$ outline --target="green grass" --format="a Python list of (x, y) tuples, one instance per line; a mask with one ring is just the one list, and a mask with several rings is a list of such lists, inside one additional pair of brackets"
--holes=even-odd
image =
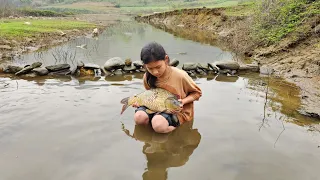
[(161, 4), (145, 6), (122, 6), (119, 8), (123, 11), (129, 11), (132, 13), (144, 13), (161, 12), (179, 9), (198, 8), (206, 7), (209, 8), (225, 7), (236, 6), (239, 2), (235, 0), (220, 0), (218, 1), (205, 1), (191, 2), (185, 3), (177, 2), (173, 2), (165, 4)]
[(306, 21), (307, 23), (307, 19), (320, 15), (320, 1), (316, 1), (312, 2), (308, 0), (302, 0), (298, 1), (294, 0), (277, 0), (272, 3), (267, 4), (267, 2), (259, 4), (258, 5), (255, 11), (254, 18), (254, 37), (258, 40), (267, 45), (278, 43), (282, 39), (286, 37), (287, 35), (292, 34), (305, 34), (309, 32), (308, 27), (303, 25)]
[(255, 5), (254, 2), (248, 2), (244, 3), (238, 4), (238, 6), (233, 6), (226, 9), (225, 14), (229, 16), (248, 16), (253, 14), (254, 13), (254, 9)]
[[(0, 22), (0, 36), (5, 38), (8, 39), (19, 39), (25, 37), (30, 37), (35, 36), (40, 34), (38, 33), (49, 33), (56, 32), (59, 30), (69, 30), (76, 29), (91, 28), (95, 27), (95, 25), (89, 23), (76, 21), (56, 20), (32, 20), (28, 19), (20, 20), (6, 20), (2, 19)], [(31, 24), (32, 25), (27, 25), (23, 23), (25, 22), (30, 22)]]

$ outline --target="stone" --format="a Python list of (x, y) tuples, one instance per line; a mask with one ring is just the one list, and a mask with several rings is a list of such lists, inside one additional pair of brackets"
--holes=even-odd
[(273, 68), (267, 65), (264, 65), (260, 67), (260, 74), (265, 75), (269, 75), (273, 74), (274, 70)]
[(48, 74), (49, 72), (46, 68), (42, 67), (37, 67), (39, 68), (35, 68), (31, 71), (34, 72), (38, 75), (43, 76)]
[(128, 67), (132, 65), (132, 62), (130, 58), (128, 59), (126, 59), (125, 62), (125, 66), (129, 66)]
[(100, 66), (96, 64), (90, 63), (85, 63), (83, 67), (87, 69), (100, 69)]
[(3, 71), (6, 73), (16, 73), (22, 70), (23, 68), (23, 67), (11, 65), (9, 65), (5, 68), (4, 69)]
[(198, 68), (197, 63), (184, 63), (182, 69), (186, 71), (196, 70)]
[(260, 69), (258, 65), (256, 64), (247, 64), (245, 65), (241, 65), (239, 69), (239, 71), (248, 71), (255, 72), (259, 72), (259, 68)]
[(106, 61), (104, 65), (105, 70), (109, 70), (109, 71), (117, 69), (121, 69), (125, 66), (125, 62), (119, 57), (116, 57), (112, 58)]
[(46, 66), (45, 68), (49, 70), (50, 72), (54, 72), (63, 70), (71, 68), (70, 67), (70, 65), (68, 64), (58, 64), (56, 65)]
[(127, 72), (134, 71), (137, 69), (136, 66), (132, 65), (130, 66), (126, 66), (122, 69)]
[(240, 67), (239, 63), (235, 61), (218, 61), (213, 63), (215, 64), (215, 65), (221, 69), (227, 69), (234, 70), (238, 70)]
[(143, 67), (143, 62), (141, 61), (134, 61), (133, 64), (137, 69), (139, 69)]
[(173, 59), (169, 64), (170, 66), (177, 67), (179, 64), (179, 60), (175, 59)]

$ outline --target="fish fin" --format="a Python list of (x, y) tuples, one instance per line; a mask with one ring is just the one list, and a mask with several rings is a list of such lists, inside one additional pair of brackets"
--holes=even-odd
[(121, 103), (124, 104), (123, 106), (120, 114), (124, 114), (123, 113), (128, 107), (128, 103), (129, 97), (123, 99), (122, 98)]
[(124, 114), (122, 113), (129, 107), (128, 104), (124, 104), (123, 106), (120, 114)]
[(121, 104), (128, 104), (129, 97), (125, 97), (127, 98), (123, 98), (121, 101)]
[(157, 113), (149, 109), (144, 110), (147, 112), (145, 113), (152, 114)]

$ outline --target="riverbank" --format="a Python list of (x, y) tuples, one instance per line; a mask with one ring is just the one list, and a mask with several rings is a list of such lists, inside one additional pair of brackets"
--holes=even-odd
[(119, 20), (129, 18), (124, 14), (115, 14), (114, 16), (110, 16), (110, 14), (79, 14), (79, 15), (64, 17), (13, 17), (0, 19), (1, 24), (0, 27), (0, 62), (3, 61), (12, 59), (23, 54), (59, 45), (79, 37), (85, 36), (94, 38), (98, 34), (103, 32), (107, 27), (119, 21)]
[(320, 58), (319, 60), (320, 48), (319, 44), (320, 42), (319, 31), (317, 31), (317, 23), (320, 23), (320, 19), (314, 19), (311, 23), (312, 32), (308, 33), (303, 33), (304, 37), (296, 38), (289, 36), (273, 46), (263, 46), (258, 44), (254, 44), (249, 39), (249, 30), (248, 26), (251, 20), (250, 11), (246, 11), (247, 6), (239, 6), (232, 8), (214, 8), (216, 9), (206, 8), (186, 9), (135, 17), (137, 21), (149, 23), (155, 26), (175, 34), (182, 34), (183, 37), (202, 42), (213, 44), (219, 44), (219, 46), (234, 52), (242, 59), (250, 62), (254, 61), (264, 68), (271, 69), (273, 76), (282, 77), (295, 84), (300, 88), (300, 97), (302, 105), (298, 111), (302, 114), (320, 119)]

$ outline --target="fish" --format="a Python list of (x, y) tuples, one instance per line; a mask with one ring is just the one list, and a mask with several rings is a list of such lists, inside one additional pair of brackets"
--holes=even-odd
[(148, 108), (146, 113), (155, 113), (159, 112), (160, 113), (162, 112), (171, 114), (174, 112), (179, 112), (181, 109), (181, 102), (178, 100), (180, 99), (179, 95), (172, 94), (172, 93), (162, 88), (151, 88), (153, 89), (146, 90), (136, 95), (135, 95), (121, 99), (121, 104), (123, 104), (123, 106), (120, 114), (124, 114), (123, 113), (127, 108), (135, 103), (136, 103), (140, 106), (144, 106)]

